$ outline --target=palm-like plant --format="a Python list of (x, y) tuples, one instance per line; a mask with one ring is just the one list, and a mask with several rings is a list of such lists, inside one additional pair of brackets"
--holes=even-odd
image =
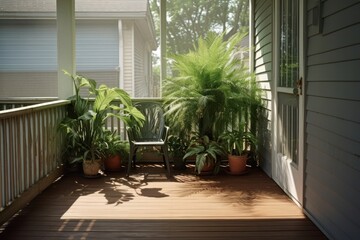
[[(104, 156), (104, 149), (107, 145), (106, 140), (109, 134), (105, 127), (106, 120), (110, 117), (115, 117), (128, 124), (142, 124), (144, 117), (133, 105), (128, 93), (121, 89), (117, 88), (112, 88), (102, 85), (97, 88), (95, 80), (89, 79), (79, 75), (72, 75), (65, 71), (65, 74), (69, 75), (73, 81), (75, 89), (75, 95), (70, 98), (71, 103), (68, 115), (60, 124), (60, 128), (66, 135), (66, 152), (70, 154), (71, 162), (77, 161), (90, 160), (94, 161)], [(88, 88), (88, 96), (84, 98), (80, 96), (80, 88)], [(91, 95), (95, 97), (93, 104), (92, 102)]]
[(186, 54), (173, 56), (174, 69), (178, 76), (169, 79), (165, 82), (163, 90), (164, 102), (167, 110), (166, 114), (172, 129), (178, 130), (178, 132), (185, 136), (189, 136), (191, 131), (196, 130), (200, 136), (207, 135), (211, 139), (217, 139), (222, 132), (235, 122), (239, 112), (253, 104), (259, 104), (260, 100), (259, 89), (252, 74), (247, 69), (241, 59), (235, 56), (237, 45), (244, 35), (235, 35), (227, 41), (223, 41), (223, 35), (218, 35), (210, 34), (204, 39), (200, 38), (197, 46), (194, 51)]

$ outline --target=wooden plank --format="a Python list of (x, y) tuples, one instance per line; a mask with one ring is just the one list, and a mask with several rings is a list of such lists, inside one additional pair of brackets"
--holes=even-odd
[(17, 216), (3, 226), (4, 230), (0, 234), (0, 238), (8, 239), (78, 239), (83, 238), (92, 239), (232, 239), (247, 237), (251, 239), (327, 239), (316, 227), (284, 193), (276, 184), (259, 169), (252, 169), (248, 174), (241, 176), (233, 176), (227, 175), (222, 172), (217, 176), (200, 177), (193, 174), (193, 166), (189, 165), (187, 171), (180, 173), (174, 172), (173, 179), (165, 179), (165, 171), (160, 165), (140, 166), (129, 179), (125, 178), (125, 171), (117, 173), (112, 173), (97, 179), (87, 179), (75, 174), (68, 174), (48, 188)]

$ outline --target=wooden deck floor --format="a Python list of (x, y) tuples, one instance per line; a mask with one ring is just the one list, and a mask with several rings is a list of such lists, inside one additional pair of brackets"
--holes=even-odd
[(223, 175), (199, 177), (194, 175), (190, 167), (185, 173), (174, 173), (173, 179), (165, 179), (165, 170), (158, 166), (138, 169), (128, 180), (124, 176), (124, 171), (117, 173), (110, 173), (100, 178), (94, 179), (87, 179), (75, 174), (66, 175), (51, 186), (8, 223), (3, 226), (0, 235), (0, 239), (239, 239), (244, 238), (253, 239), (327, 239), (291, 200), (287, 197), (279, 187), (259, 169), (251, 169), (247, 174), (240, 176)]

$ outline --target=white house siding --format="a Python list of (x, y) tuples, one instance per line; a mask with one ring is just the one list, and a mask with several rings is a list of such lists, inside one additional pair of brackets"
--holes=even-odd
[(134, 25), (133, 22), (125, 21), (123, 21), (123, 57), (124, 55), (123, 66), (124, 86), (124, 90), (126, 90), (130, 95), (130, 96), (134, 97), (135, 95), (133, 87), (134, 77), (134, 73), (133, 69), (134, 61), (133, 53), (134, 49), (133, 36), (133, 29)]
[(76, 56), (77, 68), (77, 72), (86, 76), (87, 77), (95, 79), (99, 84), (105, 84), (110, 87), (120, 87), (119, 78), (119, 51), (118, 20), (78, 20), (77, 23)]
[(51, 21), (31, 20), (0, 20), (0, 97), (51, 97), (57, 95), (57, 79), (56, 26), (55, 20)]
[(149, 90), (148, 82), (146, 78), (147, 77), (144, 70), (145, 60), (144, 58), (145, 54), (145, 50), (144, 41), (142, 37), (140, 32), (136, 26), (134, 29), (134, 37), (135, 35), (134, 44), (134, 82), (136, 91), (135, 92), (135, 97), (149, 97), (149, 93), (148, 88)]
[(272, 95), (271, 91), (273, 83), (273, 64), (272, 66), (273, 50), (272, 46), (273, 40), (273, 33), (272, 35), (273, 26), (272, 22), (273, 16), (273, 2), (266, 0), (254, 0), (253, 4), (254, 6), (254, 35), (255, 33), (254, 40), (254, 70), (261, 87), (264, 91), (263, 98), (266, 107), (263, 110), (263, 117), (261, 118), (259, 131), (260, 137), (260, 144), (259, 148), (260, 156), (260, 163), (263, 169), (270, 175), (272, 171), (271, 166), (271, 151), (270, 147), (271, 139), (271, 99)]
[[(57, 61), (56, 24), (55, 20), (0, 20), (0, 97), (52, 97), (57, 96)], [(97, 80), (99, 84), (104, 83), (110, 86), (119, 86), (119, 69), (117, 21), (107, 20), (98, 20), (94, 21), (86, 20), (77, 20), (76, 54), (77, 68), (78, 73)]]
[(319, 25), (315, 24), (312, 18), (316, 4), (321, 1), (307, 0), (308, 29), (307, 44), (306, 111), (306, 141), (305, 192), (304, 208), (328, 235), (331, 239), (358, 239), (360, 233), (360, 128), (360, 2), (356, 0), (349, 0), (345, 1), (331, 0), (324, 1), (322, 9), (323, 30), (319, 32)]

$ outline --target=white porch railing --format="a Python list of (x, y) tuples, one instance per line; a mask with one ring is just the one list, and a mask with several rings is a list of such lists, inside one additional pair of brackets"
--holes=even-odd
[[(58, 170), (61, 165), (61, 155), (62, 139), (61, 135), (56, 132), (58, 123), (66, 114), (66, 105), (70, 102), (63, 100), (38, 104), (7, 110), (0, 111), (0, 224), (8, 218), (15, 210), (7, 212), (11, 205), (24, 195), (27, 195), (27, 201), (36, 196), (36, 193), (28, 193), (31, 188), (45, 178), (48, 178), (51, 173)], [(46, 187), (43, 181), (40, 186), (36, 187), (37, 191), (41, 191)], [(17, 205), (22, 205), (23, 203)]]
[(45, 97), (39, 97), (35, 98), (31, 97), (15, 97), (11, 98), (0, 98), (0, 111), (5, 110), (16, 108), (23, 107), (35, 104), (43, 103), (57, 100), (57, 98)]

